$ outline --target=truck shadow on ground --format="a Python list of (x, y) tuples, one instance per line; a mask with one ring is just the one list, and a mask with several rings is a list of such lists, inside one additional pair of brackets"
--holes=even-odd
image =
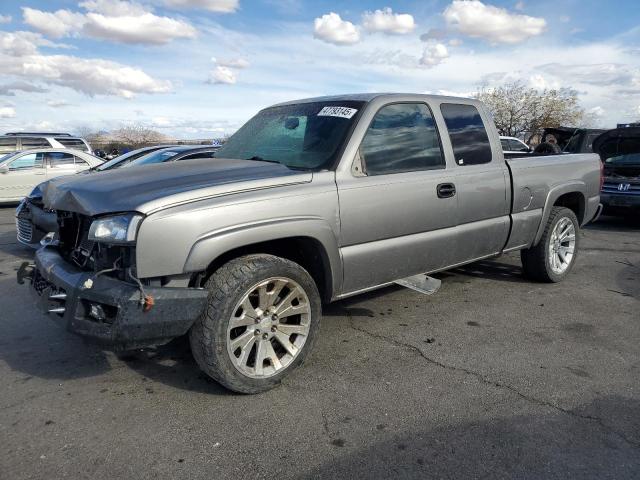
[[(574, 410), (534, 409), (538, 413), (518, 416), (482, 419), (468, 423), (446, 425), (433, 429), (425, 429), (419, 424), (414, 425), (413, 431), (402, 430), (394, 432), (393, 427), (381, 424), (372, 429), (369, 441), (351, 438), (352, 432), (338, 428), (328, 433), (337, 451), (319, 467), (305, 474), (302, 478), (359, 478), (376, 479), (399, 478), (448, 478), (455, 479), (488, 478), (495, 479), (586, 478), (635, 478), (640, 470), (640, 401), (615, 396), (605, 396)], [(607, 423), (614, 420), (618, 425)]]
[(632, 217), (606, 216), (604, 215), (599, 218), (597, 222), (589, 224), (584, 228), (590, 230), (609, 231), (632, 232), (640, 230), (640, 215), (636, 215), (636, 217)]

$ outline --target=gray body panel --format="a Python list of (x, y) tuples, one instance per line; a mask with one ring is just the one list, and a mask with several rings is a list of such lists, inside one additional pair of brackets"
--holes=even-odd
[[(91, 216), (135, 210), (145, 215), (138, 232), (136, 254), (137, 275), (142, 278), (178, 275), (204, 271), (217, 258), (237, 248), (268, 241), (295, 237), (313, 240), (321, 252), (331, 281), (328, 298), (341, 298), (423, 272), (433, 272), (519, 248), (526, 248), (538, 242), (553, 203), (564, 193), (577, 193), (585, 199), (581, 223), (592, 220), (599, 202), (599, 161), (596, 155), (562, 155), (504, 160), (498, 134), (482, 104), (474, 100), (422, 95), (370, 94), (334, 97), (330, 100), (363, 100), (367, 102), (334, 170), (313, 173), (294, 171), (277, 164), (248, 161), (217, 159), (191, 162), (176, 166), (156, 165), (57, 182), (45, 194), (45, 203), (52, 208), (75, 211)], [(443, 169), (367, 177), (354, 173), (353, 165), (361, 142), (372, 118), (383, 105), (400, 102), (420, 102), (429, 105), (439, 132), (446, 165)], [(442, 102), (470, 104), (479, 108), (492, 146), (492, 162), (481, 165), (457, 166), (440, 108)], [(455, 183), (456, 196), (439, 199), (435, 188), (442, 183)]]

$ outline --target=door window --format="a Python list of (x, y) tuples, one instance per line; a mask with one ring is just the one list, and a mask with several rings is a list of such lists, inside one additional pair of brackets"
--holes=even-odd
[(390, 104), (382, 108), (377, 112), (366, 133), (360, 148), (360, 156), (367, 175), (377, 175), (445, 168), (445, 163), (438, 133), (430, 110), (425, 104), (419, 103)]
[(25, 155), (18, 158), (11, 162), (9, 167), (11, 171), (19, 171), (31, 169), (36, 168), (42, 168), (43, 164), (43, 153), (34, 153)]
[(44, 138), (40, 137), (21, 137), (21, 141), (22, 149), (48, 148), (52, 147), (51, 146), (48, 141)]
[(509, 144), (509, 140), (507, 139), (501, 139), (501, 146), (503, 151), (510, 151), (511, 148)]
[(74, 166), (74, 157), (71, 153), (57, 152), (49, 152), (46, 154), (47, 158), (47, 163), (50, 168), (54, 169), (65, 168), (69, 168)]
[(88, 147), (81, 139), (64, 137), (62, 138), (56, 137), (55, 140), (65, 147), (79, 150), (83, 151), (88, 152)]
[(528, 146), (522, 142), (515, 140), (511, 140), (510, 138), (509, 142), (511, 151), (522, 152), (528, 152), (529, 150)]
[(491, 148), (487, 132), (480, 115), (475, 106), (462, 104), (451, 104), (445, 103), (441, 105), (441, 111), (447, 127), (452, 145), (455, 159), (458, 165), (474, 165), (488, 163), (492, 161), (492, 155)]
[(4, 137), (0, 139), (0, 152), (12, 152), (16, 151), (16, 145), (17, 141), (16, 138), (12, 138)]
[(86, 168), (91, 166), (83, 159), (77, 156), (74, 156), (75, 161), (75, 165), (81, 168)]

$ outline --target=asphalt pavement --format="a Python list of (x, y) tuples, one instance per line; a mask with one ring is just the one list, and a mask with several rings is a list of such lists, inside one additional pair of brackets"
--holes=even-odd
[(640, 478), (640, 225), (606, 217), (583, 232), (582, 249), (572, 274), (564, 283), (552, 285), (523, 280), (517, 253), (443, 273), (441, 291), (428, 297), (401, 287), (391, 287), (325, 307), (320, 337), (308, 361), (274, 390), (257, 396), (232, 395), (199, 371), (184, 340), (140, 352), (125, 362), (67, 333), (33, 307), (26, 286), (16, 285), (15, 271), (33, 252), (16, 243), (12, 208), (0, 208), (0, 479), (126, 479), (363, 478), (613, 479)]

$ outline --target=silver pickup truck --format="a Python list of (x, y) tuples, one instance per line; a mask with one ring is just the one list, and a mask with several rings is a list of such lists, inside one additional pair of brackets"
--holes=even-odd
[(405, 94), (363, 94), (317, 98), (285, 103), (262, 110), (229, 139), (213, 160), (196, 160), (179, 165), (152, 165), (60, 180), (47, 185), (43, 196), (46, 207), (57, 210), (58, 232), (55, 241), (37, 251), (34, 264), (24, 263), (17, 274), (20, 284), (27, 280), (39, 306), (71, 331), (111, 349), (124, 350), (159, 344), (188, 333), (195, 359), (207, 374), (235, 392), (255, 393), (271, 388), (306, 358), (319, 331), (322, 303), (340, 300), (417, 274), (435, 272), (520, 249), (524, 273), (537, 281), (556, 282), (566, 278), (577, 258), (580, 227), (599, 214), (600, 162), (596, 154), (535, 156), (505, 161), (496, 129), (482, 104), (471, 99)]

